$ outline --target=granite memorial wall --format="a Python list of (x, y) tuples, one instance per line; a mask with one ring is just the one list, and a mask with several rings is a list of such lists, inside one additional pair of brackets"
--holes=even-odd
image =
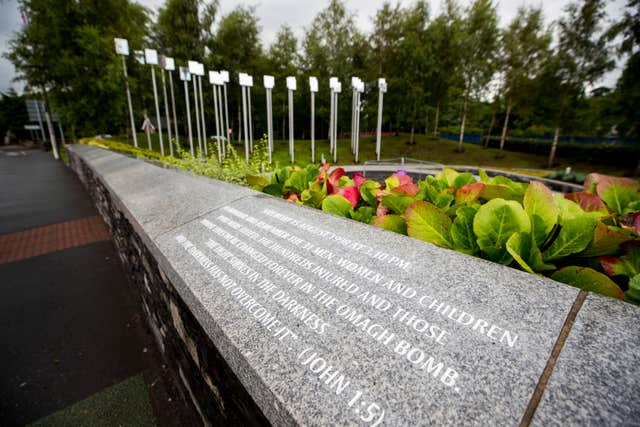
[(69, 146), (71, 166), (84, 183), (109, 226), (159, 345), (205, 423), (225, 423), (295, 425), (342, 425), (489, 424), (493, 425), (606, 424), (630, 425), (640, 423), (640, 379), (634, 367), (640, 344), (640, 310), (634, 306), (586, 293), (566, 285), (321, 212), (218, 181), (168, 169), (94, 147)]

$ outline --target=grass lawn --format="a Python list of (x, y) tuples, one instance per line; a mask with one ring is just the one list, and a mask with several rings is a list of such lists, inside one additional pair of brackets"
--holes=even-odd
[[(531, 169), (546, 169), (547, 156), (519, 152), (505, 151), (505, 156), (499, 159), (495, 157), (499, 150), (494, 148), (483, 149), (480, 145), (465, 143), (463, 154), (455, 151), (457, 143), (449, 140), (432, 138), (424, 135), (415, 135), (416, 145), (406, 145), (409, 137), (406, 133), (399, 136), (383, 138), (381, 159), (386, 159), (403, 157), (435, 162), (447, 165), (463, 165), (512, 170)], [(598, 165), (558, 158), (555, 170), (563, 169), (570, 165), (575, 172), (597, 172), (615, 175), (622, 175), (631, 171), (608, 165)], [(295, 160), (297, 165), (306, 165), (311, 161), (310, 140), (295, 140)], [(367, 137), (360, 140), (359, 164), (369, 160), (375, 160), (375, 138)], [(274, 140), (274, 161), (281, 166), (289, 164), (288, 141)], [(350, 139), (338, 139), (338, 164), (354, 164), (354, 157), (350, 150)], [(329, 153), (329, 144), (327, 140), (316, 140), (316, 162), (324, 152), (327, 161), (332, 162), (333, 158)], [(138, 145), (142, 148), (147, 148), (147, 137), (141, 132), (138, 136)], [(160, 152), (158, 134), (153, 134), (152, 139), (153, 150)], [(244, 144), (233, 143), (239, 155), (244, 156)], [(166, 133), (164, 137), (165, 155), (169, 154)], [(120, 135), (113, 139), (127, 143), (126, 136)], [(186, 138), (181, 137), (180, 141), (183, 146), (188, 145)]]

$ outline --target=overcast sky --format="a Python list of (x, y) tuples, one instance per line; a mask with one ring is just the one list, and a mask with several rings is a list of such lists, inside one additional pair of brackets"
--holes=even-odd
[[(263, 44), (266, 48), (273, 41), (278, 30), (284, 24), (291, 26), (296, 34), (300, 38), (315, 16), (327, 5), (329, 1), (305, 0), (270, 0), (240, 1), (221, 0), (221, 15), (228, 14), (238, 3), (256, 7), (256, 13), (260, 20), (261, 33)], [(514, 17), (519, 6), (526, 5), (542, 6), (548, 23), (560, 16), (564, 7), (571, 0), (500, 0), (497, 7), (501, 26), (505, 25)], [(20, 31), (22, 23), (15, 0), (0, 1), (0, 44), (3, 53), (7, 51), (9, 39), (13, 32)], [(361, 31), (368, 32), (372, 29), (372, 19), (376, 12), (383, 4), (385, 0), (347, 0), (347, 7), (354, 13), (357, 25)], [(11, 63), (0, 57), (0, 92), (12, 87), (21, 92), (23, 84), (12, 82), (16, 74)], [(626, 0), (608, 0), (607, 9), (609, 20), (620, 18)], [(137, 1), (155, 12), (165, 0), (139, 0)], [(606, 76), (601, 83), (607, 86), (613, 86), (620, 72), (618, 68)], [(442, 1), (438, 0), (430, 0), (432, 15), (437, 15)], [(401, 4), (410, 5), (412, 0), (403, 0)], [(464, 4), (469, 4), (472, 0), (460, 0)]]

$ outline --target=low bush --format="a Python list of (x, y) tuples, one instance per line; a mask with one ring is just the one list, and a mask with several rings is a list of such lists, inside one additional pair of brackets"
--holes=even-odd
[(310, 165), (305, 168), (287, 167), (266, 174), (246, 176), (247, 181), (254, 189), (298, 203), (438, 245), (550, 278), (589, 291), (640, 304), (640, 184), (630, 179), (591, 174), (586, 177), (583, 191), (565, 195), (554, 193), (540, 182), (517, 183), (503, 176), (489, 177), (481, 169), (479, 183), (471, 173), (460, 173), (446, 168), (439, 174), (414, 183), (411, 177), (402, 171), (395, 172), (381, 183), (365, 179), (360, 173), (348, 178), (341, 167), (329, 172), (329, 166)]

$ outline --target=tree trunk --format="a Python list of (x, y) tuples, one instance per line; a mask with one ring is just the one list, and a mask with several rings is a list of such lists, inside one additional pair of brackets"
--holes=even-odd
[(510, 99), (509, 99), (502, 131), (500, 142), (499, 152), (497, 156), (499, 158), (503, 158), (504, 156), (504, 145), (508, 128), (508, 125), (511, 111), (512, 107), (512, 103)]
[(467, 111), (467, 107), (468, 101), (466, 93), (465, 95), (463, 107), (463, 113), (460, 133), (458, 145), (455, 151), (460, 152), (460, 153), (464, 151), (463, 144), (464, 133), (466, 121)]
[(60, 157), (59, 156), (56, 137), (51, 118), (50, 110), (50, 106), (46, 89), (42, 87), (45, 100), (45, 118), (50, 136), (50, 140), (52, 147), (54, 157), (57, 161)]
[(496, 115), (494, 111), (487, 134), (486, 136), (483, 143), (483, 149), (487, 149), (489, 147), (491, 135), (496, 121)]
[(550, 153), (548, 161), (548, 168), (552, 168), (555, 160), (555, 156), (559, 137), (560, 128), (556, 126), (554, 133), (554, 135)]
[(428, 126), (429, 114), (427, 110), (425, 117), (425, 129), (424, 134), (425, 132), (425, 136), (428, 135)]
[(437, 137), (439, 123), (439, 119), (440, 107), (441, 102), (439, 99), (437, 102), (434, 120), (433, 136), (436, 137)]

